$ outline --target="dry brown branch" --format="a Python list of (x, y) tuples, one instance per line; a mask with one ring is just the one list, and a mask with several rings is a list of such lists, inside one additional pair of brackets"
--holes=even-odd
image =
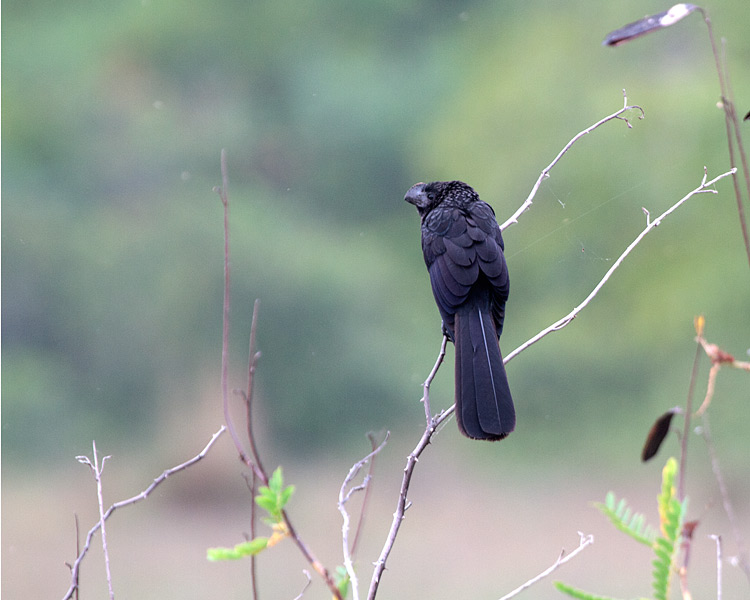
[[(256, 364), (260, 354), (255, 348), (255, 341), (258, 307), (258, 302), (255, 303), (251, 328), (247, 388), (244, 393), (247, 410), (247, 428), (252, 457), (246, 452), (232, 421), (229, 408), (229, 385), (228, 380), (229, 342), (230, 282), (229, 204), (227, 159), (225, 150), (221, 151), (222, 186), (213, 189), (220, 195), (223, 208), (224, 222), (224, 287), (222, 347), (221, 386), (224, 413), (226, 425), (242, 463), (252, 470), (257, 478), (267, 485), (270, 478), (262, 465), (253, 432), (251, 411), (253, 395), (253, 383)], [(282, 509), (281, 514), (287, 531), (306, 560), (323, 579), (334, 597), (341, 600), (341, 595), (332, 577), (327, 569), (315, 556), (294, 527), (286, 511)]]

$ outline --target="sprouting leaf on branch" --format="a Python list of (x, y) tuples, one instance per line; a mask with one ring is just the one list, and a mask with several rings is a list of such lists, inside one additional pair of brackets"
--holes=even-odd
[(258, 490), (258, 495), (254, 498), (257, 505), (267, 511), (269, 518), (265, 520), (271, 524), (283, 521), (282, 511), (294, 492), (296, 486), (290, 485), (285, 488), (283, 484), (283, 476), (281, 467), (278, 467), (273, 473), (269, 479), (268, 486), (261, 486)]
[(693, 4), (681, 3), (673, 6), (668, 10), (655, 15), (649, 16), (629, 24), (608, 34), (603, 41), (603, 45), (610, 46), (616, 46), (656, 30), (671, 26), (696, 10), (701, 8)]
[(247, 556), (256, 555), (267, 547), (268, 543), (268, 538), (264, 537), (257, 537), (252, 540), (247, 541), (236, 545), (232, 548), (222, 548), (224, 547), (210, 548), (207, 551), (207, 559), (212, 561), (236, 560)]
[(283, 509), (295, 491), (295, 486), (291, 485), (284, 487), (282, 470), (279, 466), (269, 479), (267, 486), (261, 486), (258, 490), (259, 494), (255, 498), (255, 503), (269, 514), (265, 520), (271, 527), (274, 533), (269, 537), (256, 537), (251, 540), (240, 543), (231, 548), (223, 547), (211, 548), (207, 549), (207, 558), (211, 561), (236, 560), (248, 556), (255, 555), (264, 550), (273, 546), (290, 535), (283, 513)]

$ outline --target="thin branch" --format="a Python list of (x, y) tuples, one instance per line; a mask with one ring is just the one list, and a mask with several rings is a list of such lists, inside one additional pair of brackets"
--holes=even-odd
[[(709, 39), (713, 54), (720, 87), (721, 101), (724, 113), (730, 163), (731, 168), (736, 166), (735, 143), (739, 154), (747, 192), (750, 197), (750, 169), (741, 136), (740, 123), (735, 109), (729, 75), (729, 70), (725, 54), (721, 57), (714, 36), (710, 17), (705, 9), (698, 7), (703, 17), (707, 27)], [(745, 215), (738, 175), (734, 173), (732, 178), (734, 187), (740, 225), (748, 260), (750, 264), (750, 236)]]
[(748, 553), (746, 544), (742, 534), (740, 524), (732, 504), (729, 493), (720, 465), (713, 441), (707, 413), (702, 414), (702, 424), (701, 433), (707, 446), (711, 463), (712, 470), (717, 483), (722, 500), (723, 507), (729, 521), (738, 549), (738, 563), (749, 582), (750, 580), (750, 560), (748, 560)]
[(315, 556), (307, 545), (295, 530), (285, 510), (281, 510), (281, 514), (290, 536), (294, 541), (300, 551), (308, 562), (313, 568), (324, 580), (330, 591), (337, 600), (343, 600), (341, 594), (328, 570)]
[(294, 598), (294, 600), (301, 600), (301, 599), (308, 588), (311, 584), (312, 583), (312, 579), (310, 573), (305, 569), (301, 570), (306, 577), (307, 581), (299, 595)]
[(623, 90), (624, 106), (617, 111), (607, 116), (575, 135), (563, 148), (548, 166), (543, 169), (526, 200), (500, 227), (502, 231), (511, 225), (518, 223), (518, 219), (532, 204), (535, 196), (543, 181), (548, 178), (551, 170), (579, 139), (611, 120), (619, 119), (625, 122), (628, 128), (632, 128), (630, 121), (621, 115), (631, 110), (636, 110), (640, 112), (638, 118), (642, 120), (645, 116), (644, 110), (639, 105), (628, 105), (625, 90)]
[[(378, 560), (374, 563), (375, 567), (371, 580), (367, 598), (373, 600), (376, 596), (381, 577), (386, 567), (387, 560), (391, 552), (407, 507), (407, 495), (414, 469), (418, 461), (419, 457), (431, 441), (432, 437), (439, 427), (455, 411), (455, 404), (448, 409), (440, 413), (434, 418), (428, 413), (427, 425), (417, 445), (408, 456), (397, 502), (397, 506), (393, 516), (392, 524)], [(444, 336), (438, 359), (423, 386), (427, 405), (429, 405), (429, 388), (443, 360), (447, 338)]]
[(429, 395), (430, 387), (431, 383), (435, 377), (442, 363), (445, 356), (448, 339), (447, 335), (444, 334), (442, 340), (440, 351), (436, 361), (430, 373), (422, 386), (423, 388), (423, 396), (422, 401), (424, 405), (427, 426), (429, 427), (432, 423), (433, 419), (431, 411)]
[(62, 600), (69, 600), (78, 588), (80, 565), (88, 551), (94, 535), (115, 510), (135, 503), (146, 498), (164, 481), (171, 475), (186, 469), (204, 458), (217, 439), (227, 429), (223, 425), (213, 436), (200, 453), (183, 463), (165, 471), (150, 484), (145, 490), (130, 498), (113, 504), (100, 518), (99, 522), (89, 530), (83, 547), (72, 566), (71, 571), (71, 585)]
[(717, 576), (717, 600), (722, 600), (723, 591), (722, 590), (722, 539), (720, 535), (712, 535), (714, 534), (708, 536), (715, 541), (716, 545)]
[[(364, 491), (360, 509), (360, 513), (354, 538), (351, 544), (351, 553), (353, 557), (356, 553), (363, 529), (368, 506), (369, 499), (372, 491), (372, 486), (368, 485)], [(374, 455), (369, 462), (368, 472), (366, 476), (368, 479), (372, 479), (376, 462), (376, 458)], [(377, 446), (374, 435), (371, 431), (367, 436), (370, 442), (372, 451), (375, 451)], [(390, 431), (385, 433), (389, 435)]]
[(718, 193), (710, 187), (720, 180), (736, 172), (736, 169), (732, 169), (708, 181), (705, 173), (700, 185), (678, 201), (655, 219), (647, 218), (647, 226), (631, 243), (615, 261), (599, 282), (584, 300), (565, 316), (538, 333), (506, 356), (504, 362), (508, 362), (520, 353), (552, 332), (561, 330), (571, 322), (595, 297), (625, 259), (629, 255), (648, 233), (660, 225), (662, 221), (694, 195), (701, 193)]
[(693, 396), (701, 354), (701, 347), (698, 343), (691, 373), (686, 402), (686, 407), (684, 413), (684, 424), (681, 439), (681, 443), (680, 462), (678, 480), (678, 490), (677, 494), (679, 502), (683, 502), (685, 498), (685, 481), (687, 461), (687, 445), (690, 432), (690, 424), (692, 413)]
[(501, 598), (500, 600), (508, 600), (514, 597), (526, 589), (539, 582), (539, 581), (576, 556), (586, 548), (594, 543), (594, 539), (593, 535), (585, 535), (581, 532), (578, 532), (580, 537), (579, 545), (576, 549), (566, 556), (564, 548), (554, 564), (536, 576)]
[[(261, 352), (256, 350), (256, 333), (260, 300), (256, 299), (254, 303), (251, 326), (249, 346), (249, 353), (247, 383), (245, 395), (247, 418), (247, 430), (250, 447), (254, 462), (260, 472), (264, 474), (266, 473), (260, 458), (253, 429), (252, 405), (254, 394), (254, 375)], [(267, 476), (264, 481), (267, 485)]]
[[(381, 576), (386, 567), (386, 563), (394, 544), (407, 506), (407, 495), (414, 469), (421, 454), (431, 441), (432, 437), (438, 428), (455, 411), (455, 404), (433, 418), (429, 411), (429, 387), (442, 362), (446, 340), (444, 339), (438, 359), (424, 385), (427, 421), (427, 425), (417, 445), (407, 458), (396, 508), (388, 535), (375, 566), (368, 595), (368, 600), (375, 599)], [(557, 331), (568, 325), (593, 299), (610, 278), (614, 272), (644, 237), (660, 224), (668, 216), (694, 195), (700, 193), (718, 193), (710, 187), (720, 180), (734, 173), (735, 168), (708, 181), (705, 173), (699, 186), (681, 199), (653, 220), (647, 215), (647, 226), (626, 249), (614, 263), (587, 297), (569, 313), (525, 342), (505, 357), (504, 362), (506, 363), (532, 345), (553, 331)], [(606, 119), (617, 118), (621, 112), (619, 111)], [(523, 211), (518, 211), (510, 221)]]
[(226, 151), (222, 149), (220, 162), (221, 166), (222, 182), (221, 187), (215, 187), (214, 191), (219, 194), (223, 206), (224, 228), (224, 274), (223, 307), (222, 351), (221, 362), (221, 385), (225, 423), (234, 444), (242, 461), (247, 464), (249, 460), (232, 422), (229, 410), (228, 375), (229, 351), (229, 315), (231, 303), (230, 294), (230, 268), (229, 189)]
[[(252, 499), (250, 507), (250, 532), (249, 539), (252, 540), (256, 538), (256, 520), (257, 506), (254, 500), (256, 493), (256, 483), (257, 479), (255, 471), (251, 469), (249, 474), (243, 474)], [(251, 584), (253, 600), (258, 600), (257, 569), (257, 558), (256, 554), (251, 554), (250, 557)]]
[(354, 567), (348, 538), (350, 522), (350, 518), (345, 506), (354, 493), (365, 490), (368, 486), (370, 479), (369, 474), (365, 478), (361, 484), (354, 486), (347, 490), (347, 488), (365, 465), (379, 453), (385, 446), (391, 433), (387, 431), (385, 437), (379, 446), (378, 446), (362, 459), (353, 465), (349, 471), (339, 491), (338, 505), (338, 509), (342, 516), (343, 521), (342, 528), (342, 543), (344, 562), (344, 566), (348, 574), (351, 583), (354, 600), (359, 600), (359, 582)]
[[(248, 455), (234, 427), (229, 408), (228, 377), (229, 353), (228, 349), (230, 298), (230, 266), (228, 171), (226, 157), (226, 151), (222, 149), (221, 160), (222, 186), (214, 188), (221, 198), (224, 216), (224, 291), (223, 314), (221, 383), (223, 406), (226, 427), (238, 453), (241, 462), (250, 468), (263, 483), (268, 484), (269, 477), (257, 459), (257, 449), (254, 445), (254, 436), (251, 429), (248, 429), (252, 451), (255, 456), (256, 461)], [(334, 597), (341, 600), (341, 595), (328, 571), (313, 554), (294, 528), (285, 510), (281, 510), (281, 514), (290, 536), (311, 566), (322, 576)], [(258, 303), (256, 302), (253, 315), (253, 324), (251, 329), (250, 352), (248, 372), (248, 389), (245, 395), (246, 402), (251, 401), (253, 376), (259, 353), (254, 351), (255, 341), (255, 327)], [(248, 428), (252, 427), (249, 421)]]
[(77, 456), (76, 458), (80, 463), (88, 465), (93, 473), (96, 481), (99, 518), (99, 527), (101, 530), (102, 546), (104, 558), (106, 576), (110, 600), (114, 600), (114, 594), (113, 590), (108, 549), (106, 536), (105, 519), (103, 497), (102, 474), (105, 463), (111, 456), (104, 456), (100, 463), (95, 441), (92, 442), (93, 452), (93, 463), (87, 456)]

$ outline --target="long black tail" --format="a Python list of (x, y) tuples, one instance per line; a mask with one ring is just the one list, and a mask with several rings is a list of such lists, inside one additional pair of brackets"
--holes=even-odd
[(505, 438), (515, 428), (515, 411), (498, 342), (498, 336), (491, 312), (478, 303), (464, 307), (456, 313), (454, 325), (455, 363), (455, 394), (457, 423), (460, 431), (469, 438), (495, 441)]

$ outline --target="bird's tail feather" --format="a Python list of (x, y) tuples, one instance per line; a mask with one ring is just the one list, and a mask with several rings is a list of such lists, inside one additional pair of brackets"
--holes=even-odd
[(498, 337), (493, 318), (489, 311), (483, 311), (481, 306), (474, 305), (466, 311), (460, 311), (455, 315), (454, 338), (456, 353), (455, 378), (456, 404), (456, 413), (459, 429), (466, 436), (474, 439), (497, 440), (504, 439), (515, 427), (515, 412), (501, 353), (498, 344)]

